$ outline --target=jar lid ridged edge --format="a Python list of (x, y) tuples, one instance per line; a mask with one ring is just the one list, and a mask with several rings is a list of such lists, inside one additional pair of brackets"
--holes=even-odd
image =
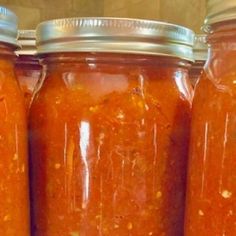
[[(54, 43), (62, 46), (66, 51), (66, 42), (77, 42), (78, 46), (74, 51), (80, 51), (79, 46), (80, 42), (87, 42), (88, 46), (90, 42), (92, 42), (104, 40), (104, 42), (112, 43), (113, 42), (121, 42), (121, 52), (123, 52), (122, 47), (122, 43), (129, 42), (134, 42), (134, 48), (136, 43), (139, 42), (139, 47), (141, 42), (144, 42), (143, 47), (140, 53), (145, 53), (145, 43), (155, 44), (169, 44), (187, 47), (193, 47), (194, 35), (193, 31), (185, 27), (163, 22), (158, 21), (135, 19), (126, 18), (98, 17), (86, 17), (84, 18), (72, 18), (60, 19), (43, 22), (38, 25), (36, 32), (36, 46), (37, 44), (39, 54), (50, 52), (52, 52), (51, 48)], [(60, 51), (63, 51), (62, 47)], [(140, 48), (136, 49), (140, 51)], [(69, 51), (73, 51), (71, 48)], [(149, 53), (154, 53), (153, 51)], [(106, 48), (104, 48), (105, 52)]]

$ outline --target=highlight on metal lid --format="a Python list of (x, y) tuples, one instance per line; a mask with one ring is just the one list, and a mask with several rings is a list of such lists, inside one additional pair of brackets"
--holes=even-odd
[(18, 42), (21, 47), (22, 48), (18, 50), (15, 52), (19, 55), (32, 55), (36, 54), (36, 31), (34, 30), (19, 30), (18, 33)]
[(194, 60), (197, 61), (206, 61), (208, 56), (208, 45), (206, 41), (206, 35), (204, 34), (199, 34), (195, 36), (194, 46), (193, 48)]
[(40, 54), (62, 52), (99, 52), (122, 53), (137, 54), (156, 55), (160, 55), (176, 57), (192, 61), (193, 59), (192, 47), (194, 42), (194, 33), (190, 29), (176, 25), (157, 21), (121, 18), (93, 18), (72, 18), (53, 20), (44, 22), (38, 25), (36, 32), (36, 38), (37, 52)]
[(11, 11), (8, 9), (4, 7), (0, 6), (0, 42), (6, 43), (15, 46), (13, 47), (18, 47), (17, 38), (18, 23), (18, 19), (16, 15)]
[(212, 25), (216, 23), (224, 22), (225, 21), (236, 20), (236, 1), (234, 0), (225, 0), (227, 1), (221, 0), (207, 0), (206, 4), (207, 8), (207, 16), (206, 16), (203, 28), (203, 30), (207, 32), (210, 31)]

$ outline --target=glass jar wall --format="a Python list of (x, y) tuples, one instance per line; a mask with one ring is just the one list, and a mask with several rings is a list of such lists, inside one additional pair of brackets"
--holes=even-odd
[(196, 35), (193, 49), (194, 57), (195, 62), (193, 63), (189, 73), (189, 77), (191, 82), (194, 88), (200, 77), (202, 72), (203, 72), (204, 66), (206, 62), (208, 55), (208, 47), (206, 41), (206, 35)]
[[(226, 4), (224, 7), (224, 2), (209, 1), (209, 15), (206, 21), (208, 34), (208, 42), (210, 45), (210, 52), (208, 61), (205, 67), (204, 73), (197, 85), (193, 105), (191, 140), (188, 180), (187, 203), (185, 230), (185, 236), (210, 235), (236, 235), (236, 207), (235, 203), (236, 199), (236, 185), (235, 181), (236, 175), (235, 167), (236, 159), (235, 133), (236, 111), (235, 101), (236, 91), (236, 42), (235, 38), (236, 28), (236, 22), (231, 13), (236, 10)], [(231, 1), (232, 6), (236, 6), (235, 2)], [(213, 10), (217, 12), (210, 12)]]
[[(156, 235), (182, 236), (184, 211), (186, 175), (186, 167), (188, 150), (190, 111), (192, 92), (188, 76), (188, 71), (192, 57), (193, 33), (188, 29), (158, 22), (146, 21), (97, 18), (99, 19), (70, 19), (45, 22), (38, 27), (38, 49), (43, 58), (46, 76), (33, 101), (30, 112), (30, 145), (32, 164), (33, 236), (81, 235), (85, 236)], [(179, 40), (188, 50), (183, 54), (182, 50), (171, 51), (173, 47), (168, 48), (169, 44), (163, 46), (166, 56), (157, 43), (153, 44), (153, 39), (163, 37), (170, 42), (177, 34)], [(86, 43), (81, 40), (92, 28), (96, 33), (97, 41), (95, 45), (93, 35)], [(77, 41), (66, 41), (74, 35), (77, 37)], [(50, 37), (52, 45), (44, 44)], [(67, 25), (75, 27), (67, 32)], [(129, 41), (135, 34), (135, 42)], [(139, 51), (137, 45), (142, 45)]]
[(29, 196), (28, 173), (27, 141), (25, 112), (23, 98), (18, 86), (15, 76), (14, 69), (14, 64), (15, 56), (14, 51), (17, 47), (17, 43), (16, 39), (17, 35), (17, 19), (15, 15), (7, 9), (0, 7), (0, 90), (0, 173), (0, 235), (7, 236), (11, 236), (15, 235), (20, 236), (30, 236), (29, 217)]
[(31, 102), (34, 90), (42, 74), (42, 67), (39, 62), (39, 58), (36, 55), (36, 44), (35, 40), (36, 35), (35, 34), (35, 30), (20, 30), (19, 33), (19, 39), (18, 41), (22, 48), (16, 52), (18, 56), (16, 62), (16, 67), (15, 67), (17, 78), (19, 82), (22, 91), (24, 95), (26, 107), (27, 111), (30, 106), (30, 102)]

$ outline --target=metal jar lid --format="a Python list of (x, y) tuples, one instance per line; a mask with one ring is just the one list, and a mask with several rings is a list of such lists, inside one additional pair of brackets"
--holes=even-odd
[(206, 61), (208, 56), (208, 46), (206, 40), (206, 35), (202, 34), (200, 34), (195, 36), (195, 40), (193, 49), (194, 59), (196, 61)]
[(0, 42), (6, 43), (12, 45), (16, 47), (18, 47), (17, 39), (17, 35), (18, 21), (17, 16), (11, 11), (6, 8), (0, 6)]
[(193, 60), (192, 48), (194, 40), (194, 34), (191, 30), (181, 26), (161, 22), (145, 20), (118, 18), (68, 18), (66, 19), (62, 19), (47, 21), (38, 25), (36, 32), (36, 42), (38, 54), (43, 54), (61, 52), (98, 52), (121, 53), (170, 56), (185, 59), (191, 61)]
[(207, 0), (206, 7), (207, 5), (207, 15), (204, 24), (203, 28), (206, 32), (210, 30), (210, 25), (212, 25), (216, 23), (232, 20), (236, 19), (236, 0)]
[(34, 30), (19, 30), (18, 33), (18, 42), (21, 47), (22, 48), (18, 50), (15, 52), (19, 55), (32, 55), (36, 54), (36, 31)]

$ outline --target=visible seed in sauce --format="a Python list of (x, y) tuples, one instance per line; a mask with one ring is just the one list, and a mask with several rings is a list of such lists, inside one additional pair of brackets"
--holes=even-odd
[(152, 236), (153, 234), (153, 232), (149, 232), (149, 234), (147, 235)]
[(201, 210), (199, 210), (198, 213), (200, 216), (204, 216), (204, 212)]
[(139, 108), (141, 108), (143, 111), (145, 104), (141, 101), (140, 100), (137, 104)]
[(127, 226), (127, 228), (128, 230), (132, 230), (133, 226), (131, 222), (129, 222)]
[(224, 192), (223, 190), (221, 194), (223, 198), (227, 199), (231, 197), (232, 196), (232, 192), (227, 191), (229, 190), (224, 190)]
[(5, 215), (3, 219), (4, 222), (9, 221), (11, 217), (9, 216), (11, 215)]
[(233, 215), (233, 211), (231, 210), (230, 209), (228, 215), (231, 216), (229, 215)]
[(18, 154), (16, 152), (13, 157), (14, 162), (16, 160), (18, 160)]
[(162, 197), (162, 192), (158, 191), (156, 194), (156, 198), (158, 199)]
[(86, 209), (87, 205), (87, 204), (83, 202), (82, 205), (82, 209)]
[(115, 224), (114, 227), (116, 229), (120, 228), (119, 227), (119, 225)]
[(54, 169), (60, 169), (61, 165), (60, 163), (56, 163), (54, 167), (56, 168)]
[(25, 171), (25, 166), (26, 165), (22, 164), (21, 171), (23, 174)]
[(140, 138), (144, 138), (146, 133), (144, 132), (138, 132), (138, 137)]
[(124, 114), (121, 110), (117, 115), (117, 118), (120, 119), (124, 119)]
[(105, 135), (104, 133), (100, 133), (99, 136), (100, 139), (104, 139)]
[(79, 236), (79, 232), (72, 232), (71, 231), (70, 236)]
[(89, 109), (90, 112), (96, 112), (98, 110), (98, 106), (91, 106)]

